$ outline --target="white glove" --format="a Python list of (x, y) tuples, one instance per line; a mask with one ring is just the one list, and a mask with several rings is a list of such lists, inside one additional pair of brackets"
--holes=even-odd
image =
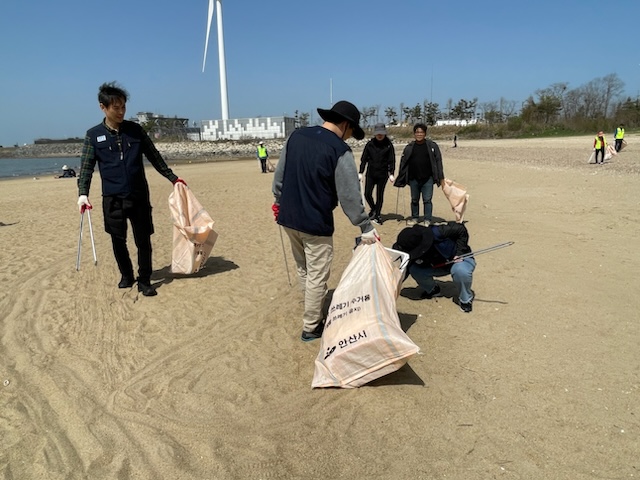
[(375, 242), (380, 240), (380, 238), (375, 228), (370, 231), (365, 233), (361, 233), (361, 243), (364, 244), (374, 244)]
[(363, 175), (360, 173), (358, 173), (358, 180), (361, 181), (362, 181)]
[(87, 196), (85, 195), (80, 195), (77, 203), (79, 207), (80, 213), (82, 213), (87, 209), (92, 209), (92, 206)]
[(389, 180), (392, 184), (394, 183), (395, 179), (394, 175), (389, 175)]

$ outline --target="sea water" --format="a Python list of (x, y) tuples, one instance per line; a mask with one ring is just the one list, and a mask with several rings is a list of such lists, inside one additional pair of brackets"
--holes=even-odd
[(80, 169), (80, 157), (60, 157), (58, 158), (19, 158), (15, 159), (5, 158), (0, 158), (0, 178), (44, 176), (49, 175), (54, 176), (62, 174), (62, 166), (66, 165), (72, 169), (79, 173)]

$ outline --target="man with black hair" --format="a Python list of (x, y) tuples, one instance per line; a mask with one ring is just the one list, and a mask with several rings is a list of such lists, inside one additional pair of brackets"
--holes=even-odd
[(339, 203), (352, 224), (361, 228), (361, 243), (370, 244), (380, 240), (364, 209), (359, 186), (358, 175), (352, 151), (345, 141), (352, 136), (358, 140), (364, 138), (364, 132), (359, 125), (360, 113), (356, 106), (346, 101), (339, 101), (330, 109), (316, 109), (324, 122), (321, 126), (306, 127), (294, 131), (282, 149), (273, 180), (272, 189), (275, 199), (272, 209), (276, 220), (284, 229), (290, 240), (300, 285), (304, 293), (303, 329), (300, 340), (307, 342), (321, 337), (324, 328), (322, 307), (327, 291), (327, 287), (333, 255), (333, 240), (334, 226), (333, 211)]
[[(399, 188), (409, 185), (411, 196), (411, 217), (407, 222), (408, 226), (421, 223), (427, 226), (431, 223), (433, 207), (432, 202), (434, 184), (440, 187), (445, 177), (443, 170), (441, 151), (436, 143), (426, 138), (427, 126), (422, 123), (414, 124), (413, 130), (415, 139), (406, 146), (401, 157), (399, 171), (394, 185)], [(424, 206), (424, 217), (420, 220), (419, 213), (420, 207), (419, 202), (421, 195)]]
[(154, 232), (150, 195), (143, 162), (143, 154), (158, 172), (174, 184), (178, 182), (187, 184), (172, 172), (143, 128), (137, 123), (124, 120), (129, 94), (114, 82), (100, 85), (98, 96), (99, 106), (105, 116), (102, 122), (87, 131), (82, 149), (80, 173), (78, 179), (79, 197), (77, 202), (81, 212), (93, 208), (88, 198), (93, 173), (97, 163), (101, 176), (105, 231), (111, 235), (113, 250), (121, 276), (118, 288), (130, 288), (135, 282), (132, 262), (126, 245), (128, 220), (131, 224), (134, 238), (138, 251), (138, 290), (146, 297), (158, 294), (151, 284), (152, 264), (151, 236)]

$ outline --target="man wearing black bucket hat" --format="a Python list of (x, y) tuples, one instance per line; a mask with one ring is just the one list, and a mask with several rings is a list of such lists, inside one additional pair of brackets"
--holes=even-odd
[(301, 288), (304, 293), (304, 305), (302, 341), (310, 341), (321, 337), (323, 329), (323, 306), (333, 256), (334, 210), (339, 203), (352, 224), (360, 228), (362, 244), (373, 243), (380, 238), (371, 223), (362, 203), (357, 171), (352, 151), (345, 141), (352, 136), (358, 140), (364, 138), (364, 132), (359, 125), (360, 113), (355, 105), (346, 101), (339, 101), (330, 109), (317, 109), (320, 116), (324, 121), (323, 125), (298, 129), (292, 133), (281, 152), (273, 180), (272, 189), (275, 199), (272, 209), (277, 222), (284, 228), (290, 240)]
[(458, 305), (463, 312), (468, 313), (472, 311), (472, 304), (474, 297), (472, 286), (472, 278), (476, 263), (473, 256), (460, 257), (471, 252), (468, 242), (469, 235), (465, 225), (453, 222), (448, 222), (444, 224), (431, 225), (427, 227), (419, 224), (403, 229), (399, 234), (393, 248), (408, 253), (410, 258), (408, 271), (418, 284), (424, 291), (421, 295), (421, 299), (430, 299), (441, 295), (441, 290), (433, 277), (451, 275), (454, 283), (458, 288), (459, 294)]

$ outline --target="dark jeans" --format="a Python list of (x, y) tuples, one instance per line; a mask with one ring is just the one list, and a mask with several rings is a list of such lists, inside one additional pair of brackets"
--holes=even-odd
[(431, 221), (433, 208), (432, 202), (434, 181), (433, 177), (431, 177), (427, 180), (422, 181), (414, 180), (409, 180), (409, 184), (411, 193), (411, 214), (413, 219), (419, 221), (419, 205), (420, 195), (422, 197), (424, 208), (424, 221)]
[(260, 158), (261, 168), (262, 173), (267, 173), (266, 163), (267, 159), (265, 157), (264, 159)]
[(622, 143), (623, 139), (615, 139), (615, 151), (618, 152), (620, 151), (622, 147)]
[[(387, 177), (372, 177), (366, 176), (364, 195), (374, 217), (378, 217), (380, 216), (383, 203), (384, 193), (387, 181)], [(374, 187), (376, 188), (376, 200), (375, 203), (372, 195)]]
[(135, 243), (138, 250), (138, 273), (139, 281), (143, 283), (150, 283), (152, 271), (152, 256), (151, 235), (154, 230), (152, 222), (151, 207), (146, 201), (136, 201), (129, 199), (123, 199), (115, 197), (103, 197), (103, 209), (106, 232), (111, 235), (114, 254), (121, 275), (128, 278), (134, 279), (132, 263), (126, 242), (127, 238), (127, 221), (131, 223)]
[(595, 162), (599, 164), (598, 160), (599, 152), (601, 156), (601, 162), (599, 163), (604, 163), (605, 149), (603, 146), (602, 148), (598, 149), (595, 150)]

